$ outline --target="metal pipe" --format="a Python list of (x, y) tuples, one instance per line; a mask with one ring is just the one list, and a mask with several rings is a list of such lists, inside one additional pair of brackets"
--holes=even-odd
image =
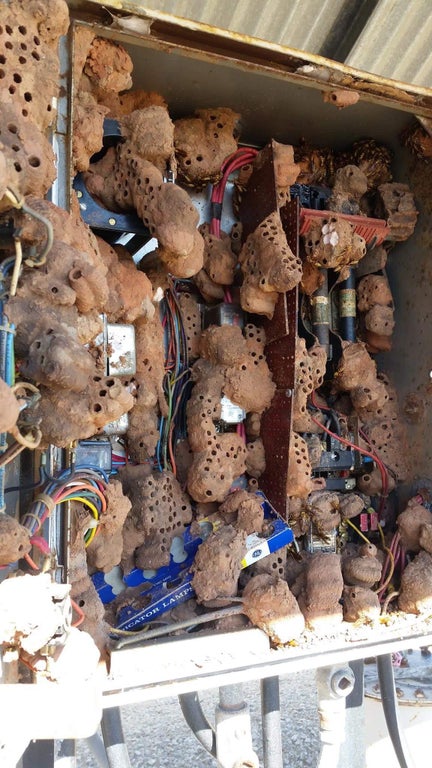
[(265, 768), (283, 768), (283, 757), (281, 727), (279, 676), (274, 676), (261, 679), (261, 697), (262, 731), (264, 763)]
[(409, 754), (408, 749), (403, 734), (400, 729), (398, 718), (398, 706), (395, 687), (391, 654), (384, 654), (377, 657), (377, 666), (381, 697), (384, 714), (390, 738), (392, 742), (399, 764), (403, 768), (414, 768), (414, 764)]
[(216, 709), (216, 738), (217, 760), (219, 768), (258, 768), (259, 764), (257, 755), (253, 750), (252, 742), (250, 717), (248, 704), (244, 700), (241, 684), (223, 686), (219, 688), (219, 704)]
[(112, 708), (104, 709), (102, 717), (101, 725), (103, 740), (107, 756), (109, 768), (131, 768), (131, 765), (122, 727), (120, 709), (118, 706)]
[(191, 693), (180, 694), (178, 698), (182, 713), (187, 724), (194, 734), (197, 739), (206, 751), (214, 757), (216, 757), (216, 735), (215, 731), (205, 716), (202, 709), (198, 694), (197, 692), (189, 692)]
[(332, 768), (338, 765), (341, 744), (345, 741), (345, 709), (346, 697), (353, 691), (355, 680), (354, 674), (350, 666), (336, 666), (332, 667), (324, 667), (317, 669), (318, 708), (320, 720), (320, 735), (322, 746), (318, 768)]
[(57, 748), (54, 760), (54, 768), (76, 768), (75, 744), (75, 740), (71, 739), (64, 739), (56, 744)]
[(98, 768), (109, 768), (105, 747), (103, 742), (100, 736), (96, 733), (91, 736), (85, 739), (84, 738), (84, 742), (89, 750), (90, 750), (97, 764)]

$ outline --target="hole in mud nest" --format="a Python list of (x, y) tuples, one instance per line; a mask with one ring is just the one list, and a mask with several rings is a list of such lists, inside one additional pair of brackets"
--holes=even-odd
[(28, 115), (28, 111), (25, 109), (22, 110), (22, 115), (23, 117), (27, 117)]
[(22, 168), (20, 164), (17, 162), (15, 162), (14, 165), (14, 167), (17, 172), (21, 172)]
[(20, 147), (17, 145), (12, 145), (12, 149), (14, 152), (18, 152), (20, 151)]
[(24, 98), (26, 102), (31, 102), (32, 100), (32, 96), (30, 92), (25, 92), (24, 94)]
[(202, 155), (198, 155), (197, 157), (196, 155), (196, 159), (198, 162), (202, 162), (203, 158), (203, 156)]
[(115, 385), (115, 381), (112, 379), (108, 379), (106, 382), (106, 387), (110, 388), (114, 386)]
[(19, 56), (19, 60), (20, 64), (25, 65), (27, 61), (25, 57), (23, 56)]
[(33, 39), (35, 45), (38, 46), (40, 45), (40, 39), (36, 36), (34, 36)]
[(100, 390), (99, 392), (99, 396), (101, 397), (105, 397), (107, 393), (107, 391), (105, 390)]
[(19, 32), (23, 35), (26, 35), (27, 33), (27, 28), (25, 26), (21, 25), (18, 28)]
[(14, 82), (18, 84), (22, 82), (22, 77), (18, 73), (14, 73), (13, 78)]
[(28, 161), (30, 166), (34, 168), (38, 168), (41, 164), (40, 159), (36, 156), (30, 156)]
[(206, 496), (208, 496), (208, 497), (212, 495), (212, 492), (209, 490), (206, 491)]
[(11, 95), (15, 94), (16, 90), (15, 86), (10, 85), (8, 90)]
[(94, 412), (98, 413), (102, 411), (102, 406), (100, 404), (96, 403), (95, 405), (94, 403), (93, 410)]
[(78, 606), (81, 607), (81, 608), (85, 606), (85, 601), (82, 599), (78, 601)]

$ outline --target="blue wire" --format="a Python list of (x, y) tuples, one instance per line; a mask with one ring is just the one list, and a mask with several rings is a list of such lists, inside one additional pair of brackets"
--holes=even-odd
[(67, 475), (76, 472), (84, 471), (89, 470), (99, 473), (103, 478), (105, 482), (108, 482), (108, 475), (104, 470), (99, 467), (92, 465), (74, 465), (71, 467), (67, 468), (61, 472), (56, 476), (51, 476), (45, 471), (46, 476), (50, 480), (56, 485), (63, 480), (66, 479)]

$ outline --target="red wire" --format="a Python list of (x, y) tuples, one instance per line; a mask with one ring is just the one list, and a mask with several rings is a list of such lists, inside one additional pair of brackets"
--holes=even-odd
[(38, 566), (35, 563), (32, 559), (29, 554), (25, 554), (24, 557), (24, 558), (31, 568), (35, 570), (39, 570)]
[[(102, 512), (105, 512), (107, 508), (107, 504), (106, 499), (101, 490), (89, 484), (81, 483), (83, 484), (70, 485), (61, 489), (53, 498), (54, 503), (59, 503), (64, 498), (71, 495), (77, 491), (82, 490), (90, 490), (101, 500), (102, 506)], [(40, 519), (39, 530), (50, 514), (48, 507), (45, 510)]]
[(333, 432), (323, 425), (320, 421), (316, 419), (310, 414), (310, 418), (315, 424), (319, 426), (321, 430), (325, 432), (344, 445), (345, 445), (372, 459), (376, 463), (379, 468), (381, 476), (383, 492), (386, 485), (387, 478), (386, 477), (386, 470), (382, 462), (377, 456), (346, 439)]
[[(393, 536), (389, 549), (393, 556), (393, 566), (394, 570), (401, 554), (399, 540), (400, 542), (400, 535), (397, 531)], [(387, 554), (382, 571), (380, 581), (380, 586), (385, 583), (387, 577), (388, 569), (390, 562), (390, 556), (391, 555)], [(387, 587), (383, 589), (379, 589), (377, 593), (379, 598), (381, 597)]]
[(78, 615), (79, 617), (77, 621), (73, 623), (72, 624), (73, 627), (77, 627), (81, 625), (85, 619), (85, 615), (84, 613), (75, 601), (71, 599), (71, 603), (72, 607)]
[[(222, 179), (213, 188), (211, 199), (211, 203), (218, 203), (222, 204), (226, 185), (229, 175), (234, 171), (239, 169), (255, 158), (257, 150), (249, 148), (240, 148), (226, 159), (222, 165)], [(210, 233), (220, 238), (220, 218), (212, 218), (210, 222)]]
[(30, 543), (45, 555), (50, 555), (50, 550), (48, 542), (40, 536), (36, 535), (30, 539)]
[(374, 460), (379, 466), (378, 462), (382, 462), (381, 463), (385, 471), (385, 482), (383, 482), (383, 477), (381, 472), (382, 486), (382, 491), (380, 504), (379, 511), (379, 515), (383, 512), (385, 500), (388, 494), (388, 471), (383, 462), (379, 458), (376, 453), (373, 447), (371, 442), (365, 432), (361, 429), (359, 429), (359, 433), (361, 436), (369, 446), (375, 458)]
[[(372, 459), (377, 465), (381, 474), (382, 490), (382, 500), (379, 511), (382, 512), (383, 502), (387, 494), (388, 485), (387, 470), (381, 459), (377, 456), (375, 452), (369, 451), (344, 438), (341, 437), (324, 426), (310, 414), (312, 421), (328, 434), (343, 444), (356, 450), (362, 454)], [(311, 392), (311, 403), (317, 408), (321, 410), (332, 410), (326, 406), (321, 406), (317, 404), (315, 397), (315, 392)], [(370, 444), (370, 440), (365, 436), (366, 441)]]

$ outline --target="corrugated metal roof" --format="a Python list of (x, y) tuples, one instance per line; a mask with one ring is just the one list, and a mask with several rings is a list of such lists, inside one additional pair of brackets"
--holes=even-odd
[(362, 33), (345, 61), (347, 65), (402, 81), (432, 87), (432, 5), (430, 0), (381, 0), (371, 15)]
[(355, 68), (412, 84), (432, 86), (432, 3), (428, 0), (329, 0), (140, 0), (129, 0), (124, 6), (157, 11), (217, 27), (315, 54), (320, 54), (346, 63)]
[(247, 35), (297, 48), (318, 52), (325, 41), (341, 10), (345, 4), (345, 0), (266, 0), (147, 0), (142, 4), (149, 8)]

